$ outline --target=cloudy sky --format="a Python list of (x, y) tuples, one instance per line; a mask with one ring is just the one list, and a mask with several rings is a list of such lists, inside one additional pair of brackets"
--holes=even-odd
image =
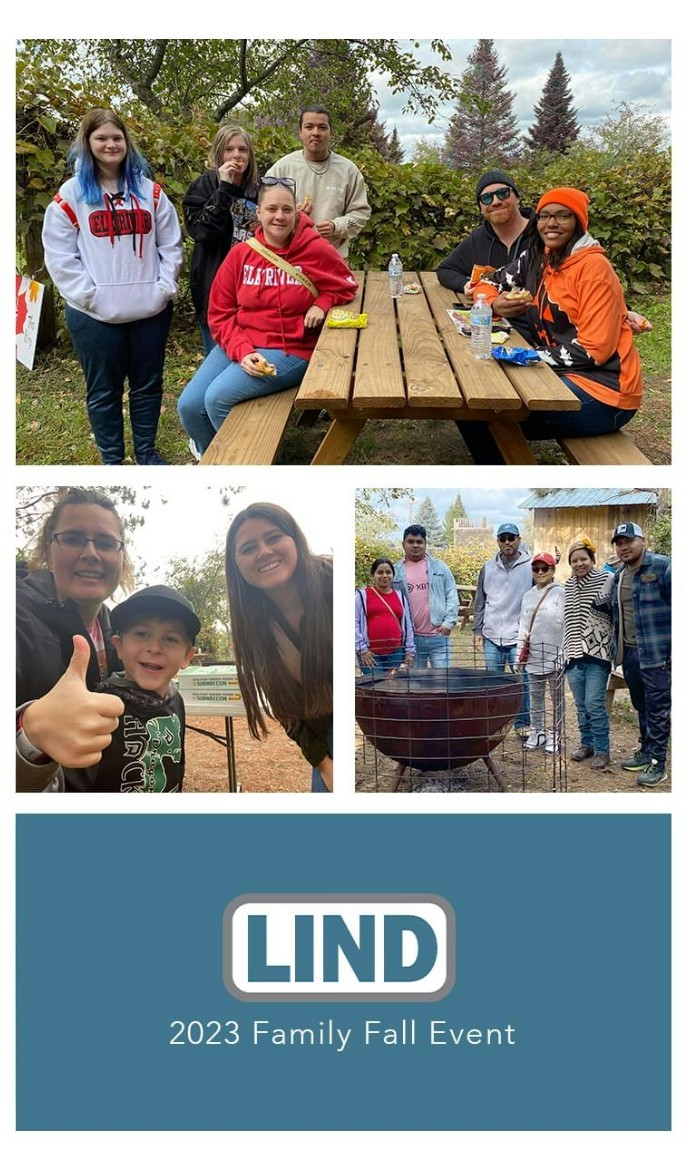
[[(558, 50), (562, 51), (566, 68), (570, 75), (573, 98), (582, 125), (593, 125), (601, 121), (624, 101), (642, 103), (655, 113), (669, 117), (671, 105), (671, 42), (667, 40), (576, 40), (496, 39), (494, 45), (500, 63), (507, 67), (507, 84), (515, 96), (514, 109), (523, 133), (534, 120), (533, 112)], [(434, 125), (430, 127), (423, 116), (401, 113), (405, 100), (393, 93), (376, 77), (374, 81), (380, 103), (380, 117), (390, 133), (395, 123), (404, 149), (410, 152), (418, 139), (425, 138), (436, 144), (442, 142), (448, 122), (454, 110), (453, 105), (442, 108)], [(453, 61), (445, 64), (429, 49), (429, 42), (422, 41), (419, 56), (424, 62), (438, 64), (459, 79), (467, 64), (467, 57), (477, 43), (473, 40), (451, 40), (446, 42), (453, 53)], [(400, 42), (407, 49), (409, 42)]]
[(460, 493), (467, 516), (477, 520), (485, 519), (487, 524), (496, 527), (499, 523), (512, 522), (520, 527), (527, 515), (519, 506), (520, 502), (526, 500), (532, 491), (530, 488), (509, 488), (487, 489), (455, 487), (442, 489), (436, 488), (415, 488), (412, 502), (406, 498), (391, 501), (387, 511), (393, 515), (401, 532), (413, 520), (423, 500), (429, 496), (442, 522), (446, 511)]

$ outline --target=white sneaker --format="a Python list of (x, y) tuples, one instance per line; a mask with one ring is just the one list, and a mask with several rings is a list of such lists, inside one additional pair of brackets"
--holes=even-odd
[(553, 754), (559, 752), (559, 739), (551, 732), (546, 735), (544, 747), (544, 752)]
[(546, 737), (544, 732), (540, 731), (531, 731), (524, 744), (526, 750), (535, 750), (545, 747)]
[(198, 463), (201, 459), (201, 453), (198, 449), (193, 439), (194, 438), (190, 438), (188, 447), (190, 452)]

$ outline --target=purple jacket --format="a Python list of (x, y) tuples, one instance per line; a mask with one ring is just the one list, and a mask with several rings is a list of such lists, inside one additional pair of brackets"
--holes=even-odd
[[(357, 588), (355, 599), (355, 629), (356, 653), (360, 655), (369, 649), (369, 640), (367, 628), (366, 597), (366, 588)], [(402, 628), (405, 654), (415, 655), (416, 651), (412, 621), (409, 608), (409, 604), (406, 594), (394, 587), (394, 592), (402, 603), (403, 607)]]

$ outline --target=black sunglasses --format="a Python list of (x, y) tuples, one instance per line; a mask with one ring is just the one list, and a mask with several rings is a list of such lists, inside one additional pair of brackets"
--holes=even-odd
[(485, 206), (490, 206), (495, 198), (496, 198), (500, 201), (507, 199), (513, 189), (507, 186), (496, 189), (489, 193), (483, 193), (478, 197), (479, 203)]
[(503, 543), (508, 542), (512, 542), (520, 535), (514, 535), (507, 533), (498, 535), (497, 540)]
[(293, 191), (296, 189), (296, 180), (291, 177), (276, 177), (268, 176), (260, 178), (260, 185), (263, 186), (269, 187), (277, 185), (281, 185)]

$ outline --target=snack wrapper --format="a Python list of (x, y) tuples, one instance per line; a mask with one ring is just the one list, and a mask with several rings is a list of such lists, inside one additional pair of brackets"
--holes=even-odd
[(493, 358), (499, 361), (507, 362), (519, 365), (535, 365), (541, 361), (540, 355), (535, 350), (528, 348), (518, 348), (502, 346), (494, 346), (491, 352)]
[(352, 311), (341, 309), (331, 310), (327, 318), (326, 323), (327, 327), (334, 328), (360, 329), (367, 327), (367, 313), (362, 313), (358, 314)]

